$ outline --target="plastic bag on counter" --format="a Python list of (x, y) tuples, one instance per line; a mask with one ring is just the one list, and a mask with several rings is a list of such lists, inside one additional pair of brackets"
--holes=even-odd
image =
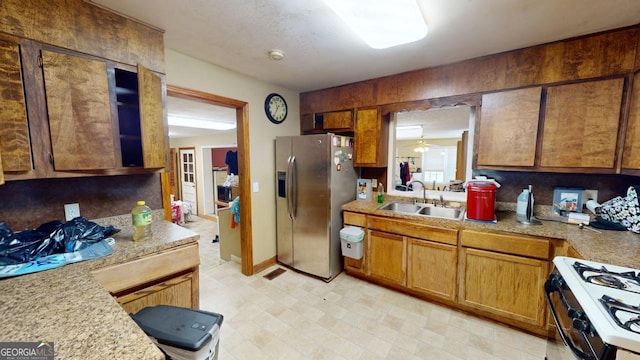
[(78, 251), (88, 246), (120, 231), (112, 226), (101, 226), (82, 217), (78, 217), (66, 223), (59, 221), (52, 221), (41, 225), (35, 230), (26, 230), (14, 233), (4, 223), (0, 223), (0, 266), (20, 264), (53, 254)]

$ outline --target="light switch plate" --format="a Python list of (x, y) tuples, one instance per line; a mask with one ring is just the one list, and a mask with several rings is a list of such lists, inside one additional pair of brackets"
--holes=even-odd
[(70, 204), (66, 204), (64, 205), (65, 217), (66, 221), (69, 221), (75, 218), (80, 216), (79, 204), (77, 203), (74, 203)]

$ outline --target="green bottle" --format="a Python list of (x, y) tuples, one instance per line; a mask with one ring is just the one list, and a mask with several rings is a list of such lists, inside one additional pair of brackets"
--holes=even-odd
[(377, 195), (377, 202), (379, 203), (383, 203), (384, 201), (384, 188), (381, 182), (378, 186)]

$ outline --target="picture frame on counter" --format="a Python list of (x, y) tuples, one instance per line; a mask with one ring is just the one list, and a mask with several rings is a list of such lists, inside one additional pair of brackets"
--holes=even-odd
[(584, 188), (574, 187), (554, 187), (553, 206), (553, 212), (562, 216), (568, 216), (569, 213), (576, 212), (582, 212)]
[(372, 198), (372, 183), (371, 179), (357, 179), (357, 200), (371, 200)]

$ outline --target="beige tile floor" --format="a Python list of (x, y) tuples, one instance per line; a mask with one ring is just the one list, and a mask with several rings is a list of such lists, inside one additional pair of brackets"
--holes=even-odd
[(342, 273), (329, 284), (289, 270), (270, 281), (262, 276), (280, 266), (274, 266), (259, 274), (249, 277), (242, 275), (238, 262), (227, 262), (219, 258), (219, 244), (211, 242), (217, 231), (216, 223), (200, 219), (184, 226), (200, 233), (200, 309), (224, 314), (224, 322), (221, 329), (219, 360), (270, 359), (420, 359), (455, 360), (469, 359), (478, 360), (544, 360), (545, 340), (483, 319), (478, 318), (371, 284)]

